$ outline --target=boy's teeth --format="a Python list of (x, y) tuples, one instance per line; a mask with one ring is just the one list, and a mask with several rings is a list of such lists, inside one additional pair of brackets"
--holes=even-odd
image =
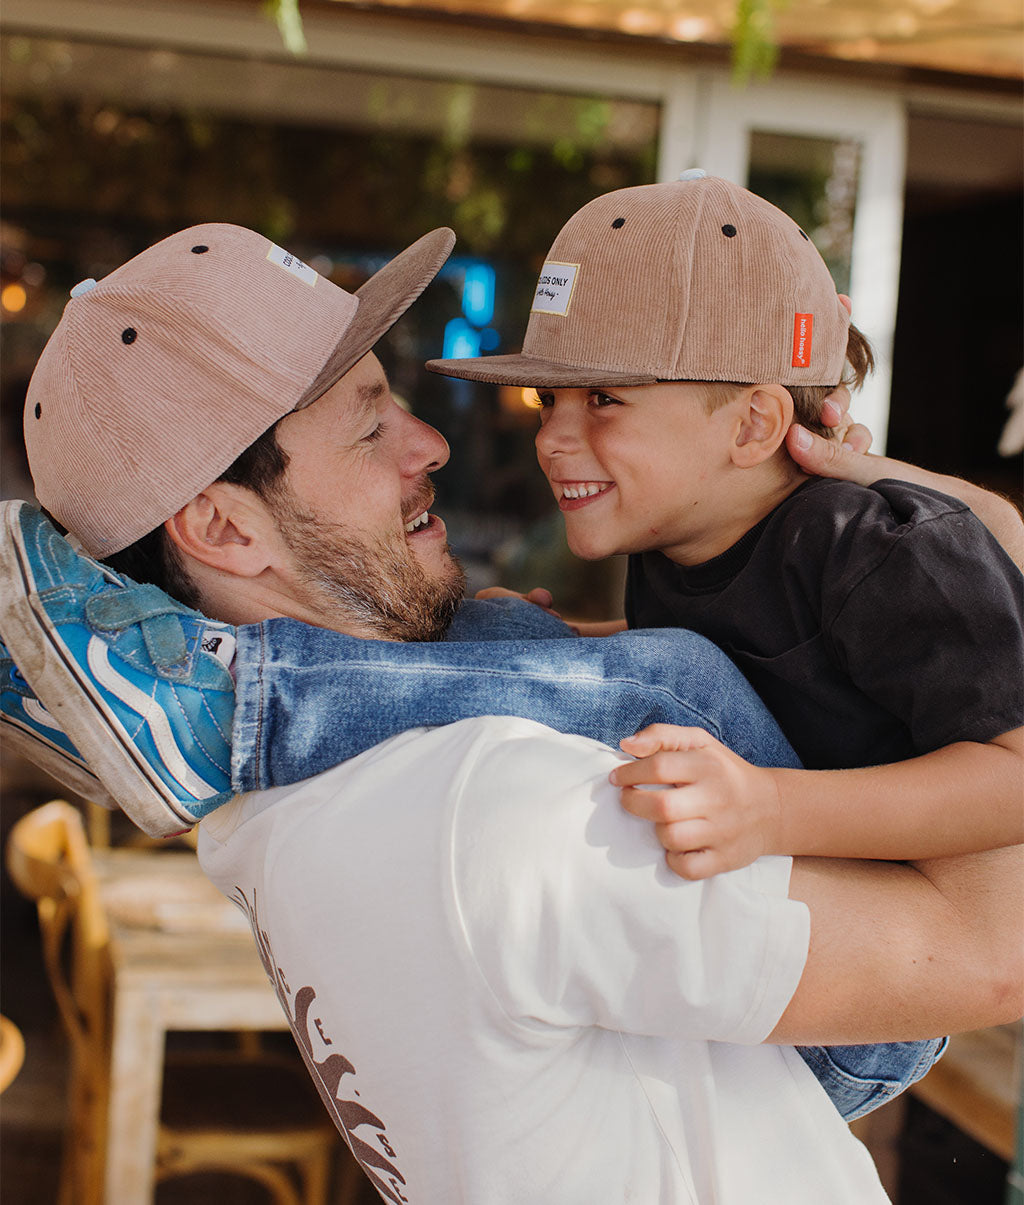
[(599, 483), (581, 483), (574, 485), (563, 485), (563, 496), (567, 498), (573, 499), (592, 496), (598, 493), (603, 489), (603, 485)]
[(420, 527), (426, 524), (429, 520), (428, 512), (424, 512), (413, 520), (405, 525), (405, 529), (406, 533), (411, 533)]

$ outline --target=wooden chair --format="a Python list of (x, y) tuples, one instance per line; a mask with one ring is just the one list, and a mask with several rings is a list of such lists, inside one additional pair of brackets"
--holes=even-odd
[[(39, 807), (14, 824), (7, 847), (7, 866), (18, 889), (37, 904), (45, 964), (70, 1046), (69, 1107), (59, 1205), (100, 1205), (103, 1195), (111, 1039), (109, 934), (80, 812), (60, 799)], [(262, 1183), (278, 1205), (326, 1205), (330, 1165), (339, 1139), (302, 1065), (295, 1061), (260, 1053), (232, 1052), (167, 1058), (155, 1180), (203, 1171), (226, 1171)], [(352, 1163), (356, 1178), (346, 1175), (346, 1197), (357, 1192), (361, 1174)]]
[(0, 1016), (0, 1094), (4, 1091), (15, 1079), (23, 1064), (25, 1051), (24, 1042), (21, 1032), (14, 1023), (4, 1016)]

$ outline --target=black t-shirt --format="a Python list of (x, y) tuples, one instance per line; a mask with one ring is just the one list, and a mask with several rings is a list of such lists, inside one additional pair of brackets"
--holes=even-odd
[(719, 645), (747, 676), (808, 768), (838, 768), (891, 763), (962, 740), (985, 742), (1024, 723), (1024, 625), (1021, 574), (993, 537), (962, 502), (925, 488), (887, 479), (869, 488), (817, 478), (804, 484), (724, 554), (698, 566), (680, 566), (657, 552), (629, 557), (625, 613), (630, 627), (680, 626), (697, 631)]

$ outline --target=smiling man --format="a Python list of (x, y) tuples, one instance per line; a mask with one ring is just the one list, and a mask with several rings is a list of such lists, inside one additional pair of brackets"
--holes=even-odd
[[(358, 637), (410, 641), (434, 641), (447, 629), (464, 592), (464, 576), (449, 552), (443, 521), (429, 513), (434, 493), (427, 475), (448, 460), (448, 446), (440, 434), (396, 405), (378, 359), (368, 352), (311, 405), (285, 415), (262, 439), (285, 467), (279, 474), (258, 476), (258, 493), (233, 480), (216, 480), (177, 512), (167, 536), (177, 553), (189, 557), (189, 576), (208, 611), (236, 624), (256, 621), (269, 615), (285, 615), (319, 627), (341, 627)], [(241, 593), (224, 573), (247, 580), (248, 589)]]
[[(1010, 850), (918, 867), (775, 857), (699, 883), (670, 874), (652, 828), (623, 811), (608, 776), (623, 759), (604, 745), (526, 720), (485, 716), (435, 728), (412, 728), (311, 779), (230, 799), (224, 763), (221, 794), (193, 797), (205, 872), (248, 913), (266, 969), (336, 1124), (384, 1200), (432, 1205), (625, 1201), (864, 1205), (886, 1199), (870, 1161), (792, 1043), (926, 1038), (1019, 1016), (1019, 856)], [(450, 231), (428, 234), (350, 296), (254, 232), (213, 224), (174, 234), (105, 278), (79, 287), (39, 363), (27, 403), (26, 432), (38, 496), (92, 554), (117, 562), (143, 585), (77, 554), (38, 513), (19, 504), (6, 508), (0, 630), (26, 677), (59, 722), (78, 686), (68, 664), (88, 666), (98, 693), (78, 712), (85, 738), (91, 706), (100, 735), (86, 751), (93, 771), (112, 784), (172, 710), (154, 704), (167, 679), (196, 686), (201, 706), (185, 719), (224, 722), (215, 697), (230, 692), (231, 647), (248, 648), (258, 686), (270, 650), (293, 671), (288, 688), (261, 699), (246, 734), (257, 747), (273, 742), (274, 712), (301, 714), (303, 702), (359, 718), (358, 692), (325, 703), (319, 693), (339, 643), (362, 648), (402, 709), (401, 642), (435, 639), (445, 631), (463, 589), (440, 520), (430, 514), (430, 473), (448, 457), (443, 438), (395, 404), (371, 347), (432, 278), (452, 246)], [(694, 681), (765, 756), (785, 757), (785, 743), (743, 681), (719, 653)], [(591, 682), (572, 652), (616, 643), (562, 639), (554, 684), (575, 703)], [(120, 681), (142, 710), (132, 732), (111, 724), (109, 694)], [(156, 581), (200, 606), (215, 622), (185, 611), (152, 587)], [(157, 825), (182, 814), (154, 792)]]

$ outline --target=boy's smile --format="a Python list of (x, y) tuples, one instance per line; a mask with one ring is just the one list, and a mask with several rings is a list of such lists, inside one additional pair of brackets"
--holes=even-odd
[(537, 456), (565, 520), (567, 537), (572, 553), (589, 560), (619, 553), (659, 550), (680, 563), (699, 563), (723, 551), (744, 532), (743, 522), (730, 523), (730, 490), (734, 487), (728, 448), (738, 421), (729, 403), (708, 415), (703, 386), (689, 382), (671, 382), (606, 390), (588, 389), (538, 389), (541, 425), (536, 437)]
[(560, 482), (562, 496), (559, 503), (560, 507), (563, 511), (577, 508), (587, 504), (591, 500), (615, 487), (613, 482), (584, 482), (576, 483)]

